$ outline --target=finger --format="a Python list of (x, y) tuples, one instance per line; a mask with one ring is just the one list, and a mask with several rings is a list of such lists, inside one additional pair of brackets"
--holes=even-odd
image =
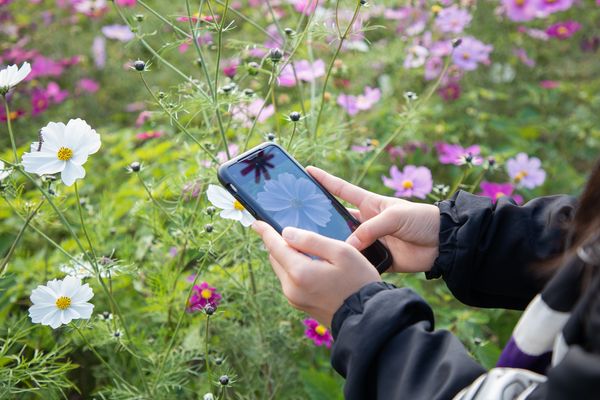
[(288, 284), (289, 282), (289, 278), (286, 271), (285, 270), (277, 260), (271, 255), (269, 255), (269, 260), (274, 271), (280, 282), (282, 287)]
[(394, 234), (399, 230), (402, 224), (402, 218), (400, 214), (400, 210), (388, 209), (374, 217), (363, 222), (357, 228), (348, 238), (346, 242), (357, 249), (362, 250), (369, 246), (377, 240), (385, 236)]
[(347, 209), (352, 216), (360, 222), (362, 222), (362, 217), (360, 211), (356, 209), (352, 208), (347, 208)]
[(308, 254), (313, 255), (333, 263), (341, 256), (348, 253), (349, 247), (347, 244), (341, 241), (323, 236), (313, 232), (291, 227), (288, 227), (283, 230), (282, 235), (285, 240), (290, 246), (299, 251)]
[(282, 267), (287, 271), (291, 265), (299, 265), (311, 261), (308, 257), (300, 253), (288, 245), (279, 233), (268, 224), (262, 221), (255, 221), (252, 225), (252, 229), (256, 231), (261, 237), (267, 250)]
[(314, 178), (330, 192), (336, 196), (358, 207), (371, 193), (342, 179), (332, 175), (316, 167), (310, 166), (306, 169)]

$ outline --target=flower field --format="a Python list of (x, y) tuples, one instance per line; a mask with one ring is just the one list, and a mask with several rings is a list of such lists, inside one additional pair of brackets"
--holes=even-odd
[[(462, 189), (494, 200), (509, 195), (520, 205), (541, 194), (579, 193), (592, 162), (600, 155), (600, 0), (451, 0), (402, 2), (375, 0), (0, 0), (0, 399), (342, 399), (343, 380), (330, 368), (329, 357), (334, 338), (326, 325), (292, 308), (284, 297), (261, 241), (248, 227), (254, 219), (217, 181), (218, 165), (260, 142), (276, 141), (304, 165), (314, 165), (374, 192), (432, 204)], [(517, 312), (468, 308), (455, 300), (442, 281), (429, 281), (421, 274), (383, 274), (386, 281), (413, 288), (433, 306), (437, 327), (453, 331), (485, 367), (493, 367), (519, 316)], [(314, 229), (329, 220), (317, 211), (323, 197), (289, 174), (280, 174), (257, 196), (266, 208), (289, 222), (303, 217), (306, 210), (285, 208), (298, 196), (310, 197), (312, 210), (300, 228)], [(254, 174), (268, 174), (268, 167), (255, 166)]]

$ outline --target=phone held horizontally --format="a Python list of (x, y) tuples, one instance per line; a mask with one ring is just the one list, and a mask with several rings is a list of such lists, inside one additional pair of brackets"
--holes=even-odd
[[(255, 217), (268, 223), (281, 233), (284, 228), (289, 226), (312, 231), (331, 238), (345, 241), (360, 224), (337, 199), (308, 174), (296, 160), (277, 144), (266, 142), (221, 165), (218, 171), (219, 182)], [(361, 252), (382, 274), (391, 264), (392, 256), (381, 242), (377, 241)]]

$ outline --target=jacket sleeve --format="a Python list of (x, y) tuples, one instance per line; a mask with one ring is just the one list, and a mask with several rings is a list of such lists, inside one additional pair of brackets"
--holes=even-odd
[(442, 277), (451, 291), (459, 301), (472, 306), (523, 309), (544, 286), (549, 277), (535, 272), (535, 265), (562, 252), (567, 234), (567, 224), (572, 218), (576, 201), (573, 197), (561, 195), (537, 198), (522, 206), (517, 205), (507, 197), (501, 197), (495, 205), (487, 198), (459, 191), (450, 199), (438, 203), (441, 215), (439, 255), (430, 271), (426, 275), (428, 279)]
[(426, 302), (411, 290), (406, 288), (398, 289), (387, 283), (378, 282), (367, 285), (346, 300), (342, 307), (335, 314), (332, 323), (332, 332), (335, 338), (332, 355), (332, 365), (346, 380), (344, 391), (347, 400), (405, 399), (420, 400), (451, 399), (462, 389), (470, 384), (486, 370), (471, 358), (461, 343), (448, 331), (434, 331), (433, 313)]

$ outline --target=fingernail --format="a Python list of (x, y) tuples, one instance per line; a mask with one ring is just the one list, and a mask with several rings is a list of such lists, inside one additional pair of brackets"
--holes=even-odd
[(358, 249), (361, 244), (361, 241), (355, 236), (351, 235), (345, 242)]
[(297, 237), (297, 233), (295, 229), (290, 227), (286, 227), (282, 232), (282, 237), (288, 241), (290, 242), (294, 242), (295, 241)]

